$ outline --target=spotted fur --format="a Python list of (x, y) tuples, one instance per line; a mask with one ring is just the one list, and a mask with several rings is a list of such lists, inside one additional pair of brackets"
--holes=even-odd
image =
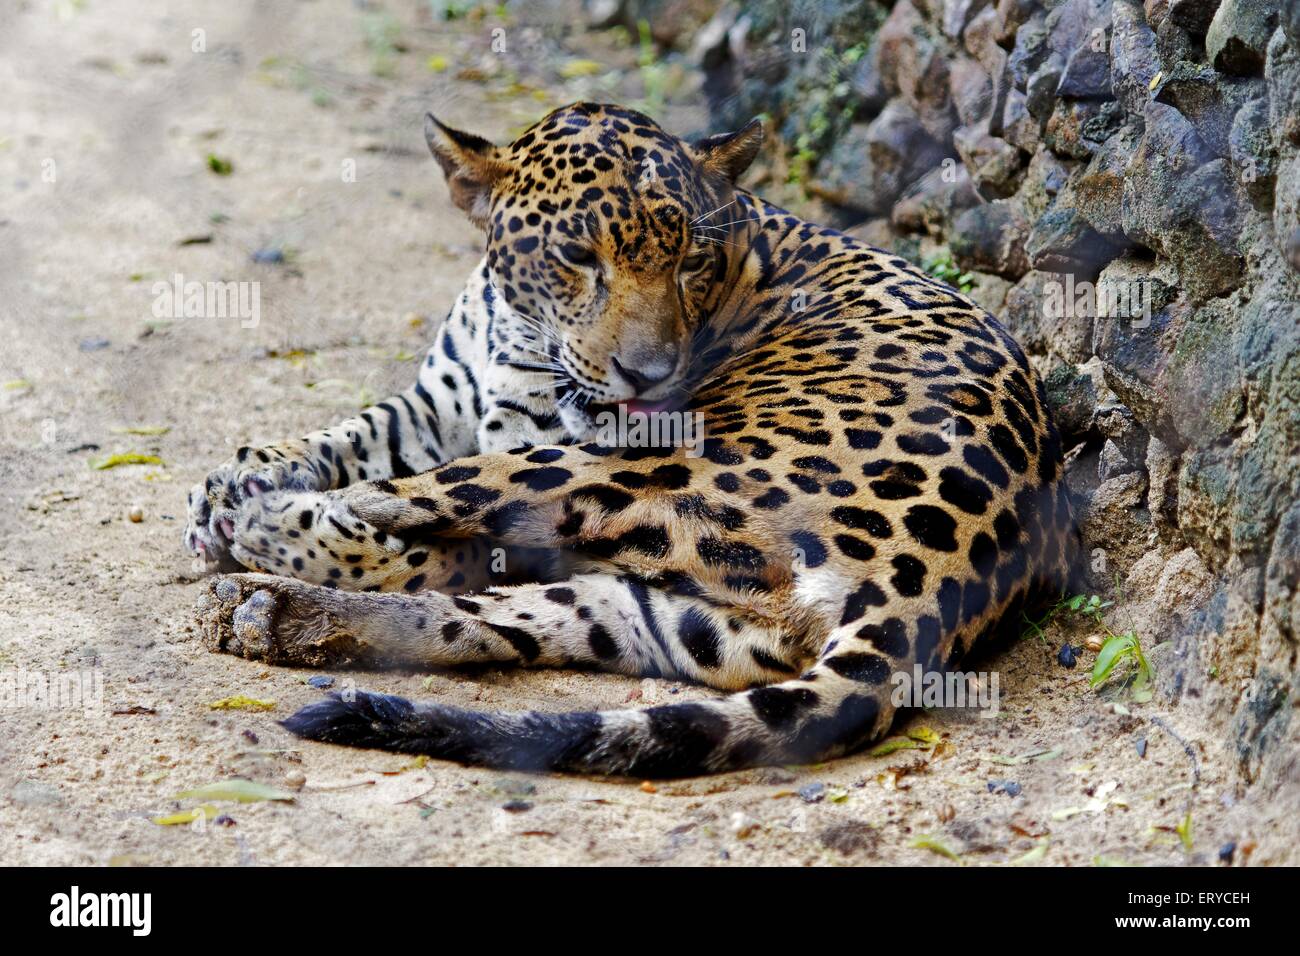
[[(1076, 547), (1058, 440), (1038, 377), (1003, 326), (969, 300), (901, 259), (779, 209), (733, 185), (758, 148), (759, 126), (687, 145), (631, 109), (581, 103), (555, 111), (506, 148), (428, 120), (426, 135), (458, 205), (487, 232), (487, 253), (444, 323), (410, 390), (342, 424), (286, 445), (240, 452), (191, 494), (190, 550), (264, 572), (216, 578), (200, 600), (206, 638), (214, 648), (272, 662), (315, 665), (513, 662), (528, 666), (588, 665), (632, 675), (690, 679), (733, 693), (718, 700), (597, 713), (482, 713), (370, 694), (312, 704), (285, 723), (303, 737), (412, 752), (490, 766), (668, 777), (835, 756), (865, 745), (889, 726), (893, 672), (948, 666), (1039, 594), (1061, 588)], [(678, 448), (615, 448), (597, 443), (593, 416), (621, 402), (635, 414), (666, 407), (703, 413), (706, 439), (697, 458)], [(526, 583), (508, 584), (494, 560)]]

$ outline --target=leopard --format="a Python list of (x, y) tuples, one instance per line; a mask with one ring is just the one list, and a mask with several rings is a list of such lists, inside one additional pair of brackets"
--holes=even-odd
[[(191, 491), (184, 545), (206, 568), (196, 614), (207, 648), (268, 664), (318, 668), (570, 667), (705, 686), (705, 699), (573, 712), (477, 710), (359, 690), (323, 696), (282, 722), (301, 739), (408, 753), (496, 769), (656, 779), (817, 762), (852, 754), (884, 735), (899, 712), (896, 674), (949, 670), (1067, 585), (1080, 545), (1063, 476), (1062, 444), (1038, 373), (1003, 324), (969, 297), (897, 255), (773, 205), (739, 184), (764, 142), (760, 119), (732, 132), (682, 140), (639, 111), (582, 101), (552, 111), (504, 147), (425, 115), (424, 135), (456, 205), (484, 235), (484, 255), (438, 329), (411, 387), (349, 419), (294, 441), (240, 449)], [(615, 411), (623, 418), (699, 415), (701, 440), (631, 443), (606, 426)]]

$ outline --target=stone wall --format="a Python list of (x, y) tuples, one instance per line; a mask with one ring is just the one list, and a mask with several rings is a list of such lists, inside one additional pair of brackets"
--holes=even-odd
[(1007, 323), (1043, 372), (1069, 451), (1069, 477), (1098, 587), (1115, 591), (1148, 645), (1169, 641), (1159, 658), (1160, 689), (1168, 700), (1201, 706), (1238, 753), (1244, 777), (1296, 799), (1299, 789), (1296, 656), (1300, 617), (1300, 2), (1287, 0), (902, 0), (891, 5), (752, 1), (708, 7), (713, 17), (700, 29), (659, 31), (702, 66), (717, 130), (765, 112), (779, 136), (774, 163), (829, 217), (873, 242), (919, 259), (942, 250), (973, 276), (973, 296)]

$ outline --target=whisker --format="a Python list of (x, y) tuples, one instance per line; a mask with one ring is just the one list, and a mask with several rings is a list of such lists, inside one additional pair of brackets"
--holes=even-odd
[(742, 197), (735, 195), (732, 200), (692, 220), (691, 223), (693, 225), (714, 215), (729, 206), (737, 202)]
[(701, 228), (707, 228), (720, 229), (724, 227), (747, 222), (759, 221), (761, 217), (752, 217), (733, 220), (729, 222), (716, 225), (711, 225), (704, 226)]

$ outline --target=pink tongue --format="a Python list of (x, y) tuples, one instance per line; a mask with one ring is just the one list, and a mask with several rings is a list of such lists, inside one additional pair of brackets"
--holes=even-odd
[(626, 407), (628, 415), (637, 413), (650, 414), (668, 410), (670, 406), (669, 400), (663, 400), (656, 402), (649, 402), (637, 399), (633, 399), (622, 403)]

